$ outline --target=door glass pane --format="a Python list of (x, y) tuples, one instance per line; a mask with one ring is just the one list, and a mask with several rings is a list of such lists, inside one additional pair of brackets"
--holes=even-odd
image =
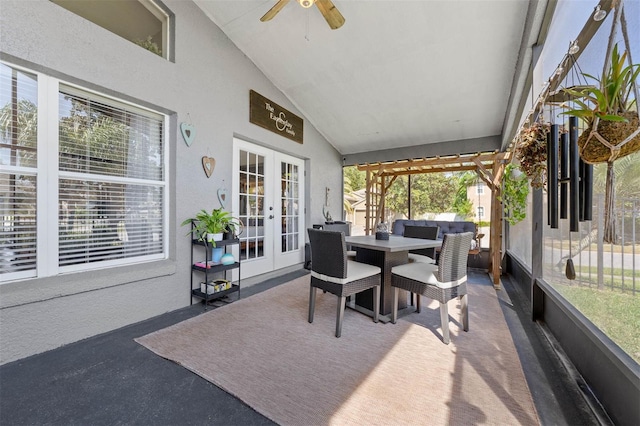
[(298, 166), (291, 163), (281, 162), (281, 214), (282, 220), (281, 233), (282, 253), (299, 250), (299, 233), (297, 225), (299, 219), (299, 201), (297, 188), (298, 182)]
[(239, 216), (245, 225), (244, 232), (240, 236), (241, 246), (240, 255), (241, 260), (248, 260), (263, 257), (264, 238), (265, 234), (264, 225), (264, 190), (265, 184), (264, 165), (265, 157), (257, 154), (241, 150), (240, 154), (239, 177)]

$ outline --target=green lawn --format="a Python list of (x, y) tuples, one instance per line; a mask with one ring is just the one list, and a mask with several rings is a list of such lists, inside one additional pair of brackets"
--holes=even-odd
[(640, 295), (633, 296), (632, 294), (609, 290), (598, 290), (594, 288), (562, 285), (558, 284), (554, 286), (558, 291), (635, 360), (640, 364)]

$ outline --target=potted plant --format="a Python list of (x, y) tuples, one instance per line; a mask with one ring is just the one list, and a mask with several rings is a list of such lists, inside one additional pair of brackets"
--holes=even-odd
[(516, 150), (516, 157), (520, 164), (520, 168), (531, 181), (532, 188), (544, 188), (546, 180), (547, 142), (547, 135), (550, 131), (550, 124), (542, 122), (536, 122), (529, 127), (522, 130), (520, 137), (521, 141)]
[[(578, 89), (574, 88), (566, 88), (562, 90), (572, 97), (573, 106), (560, 114), (576, 116), (584, 121), (587, 127), (578, 138), (578, 145), (580, 149), (580, 155), (585, 162), (593, 164), (608, 162), (612, 159), (620, 158), (640, 150), (640, 132), (621, 146), (616, 147), (640, 128), (637, 106), (637, 99), (631, 97), (637, 82), (640, 71), (640, 64), (629, 65), (625, 66), (628, 54), (625, 50), (621, 55), (616, 44), (613, 48), (607, 72), (601, 79), (582, 72), (583, 77), (593, 80), (596, 84), (592, 85), (582, 86)], [(619, 152), (612, 156), (614, 150)]]
[(501, 194), (498, 198), (503, 203), (506, 214), (506, 220), (510, 225), (514, 225), (521, 221), (526, 217), (527, 205), (527, 199), (529, 192), (529, 185), (526, 177), (513, 163), (506, 166), (503, 178), (503, 185)]
[(194, 218), (189, 218), (182, 222), (183, 226), (193, 223), (194, 225), (192, 229), (189, 233), (193, 234), (193, 237), (202, 241), (206, 240), (215, 248), (215, 240), (222, 240), (225, 232), (236, 230), (238, 227), (238, 223), (229, 212), (225, 211), (222, 208), (214, 209), (210, 212), (204, 209), (197, 213)]
[(638, 94), (637, 81), (640, 74), (640, 64), (625, 65), (628, 55), (626, 51), (620, 55), (617, 44), (613, 47), (607, 73), (600, 79), (583, 73), (585, 77), (594, 80), (598, 85), (583, 87), (578, 90), (569, 88), (562, 89), (568, 94), (574, 97), (573, 102), (576, 106), (561, 113), (576, 116), (588, 125), (578, 138), (580, 156), (585, 162), (594, 164), (607, 162), (607, 175), (605, 189), (604, 242), (615, 243), (617, 239), (613, 209), (615, 197), (614, 172), (613, 164), (615, 160), (640, 150), (640, 127), (637, 98)]

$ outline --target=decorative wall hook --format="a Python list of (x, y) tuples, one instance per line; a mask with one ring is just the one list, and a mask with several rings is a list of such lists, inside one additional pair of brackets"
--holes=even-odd
[(194, 140), (196, 135), (196, 131), (195, 127), (191, 122), (190, 116), (188, 113), (187, 115), (189, 119), (189, 122), (184, 122), (180, 124), (180, 129), (184, 140), (187, 146), (190, 147)]
[(215, 159), (211, 157), (206, 156), (202, 156), (202, 163), (204, 171), (208, 179), (211, 176), (215, 167)]

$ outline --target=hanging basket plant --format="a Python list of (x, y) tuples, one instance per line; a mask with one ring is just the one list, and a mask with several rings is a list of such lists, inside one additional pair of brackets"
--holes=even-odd
[(522, 130), (520, 136), (520, 142), (516, 150), (516, 157), (520, 164), (520, 168), (525, 174), (531, 182), (532, 188), (543, 188), (546, 183), (547, 142), (547, 135), (550, 130), (550, 124), (542, 122), (536, 122), (529, 127)]
[(529, 192), (529, 187), (527, 177), (513, 164), (508, 164), (504, 173), (502, 184), (502, 191), (499, 200), (503, 203), (505, 214), (505, 218), (510, 225), (514, 225), (522, 221), (526, 217), (527, 207), (527, 199)]
[(628, 53), (625, 51), (620, 55), (617, 43), (613, 48), (610, 61), (605, 68), (609, 68), (601, 79), (582, 72), (582, 76), (592, 80), (597, 84), (582, 87), (578, 90), (569, 88), (563, 90), (571, 97), (574, 104), (571, 109), (562, 113), (575, 116), (583, 120), (587, 126), (578, 139), (579, 152), (581, 157), (585, 162), (593, 164), (610, 162), (640, 150), (640, 124), (637, 108), (637, 99), (631, 95), (637, 92), (637, 82), (640, 71), (640, 64), (629, 65), (625, 66)]

